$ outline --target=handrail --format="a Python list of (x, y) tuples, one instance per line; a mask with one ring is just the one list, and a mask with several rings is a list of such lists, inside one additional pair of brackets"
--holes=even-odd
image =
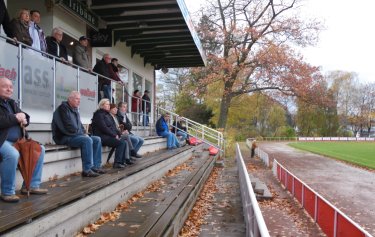
[(236, 157), (240, 182), (241, 194), (246, 225), (246, 236), (252, 236), (259, 237), (257, 236), (266, 237), (270, 237), (269, 232), (258, 204), (251, 182), (247, 169), (242, 156), (240, 148), (238, 143), (236, 143)]
[[(170, 126), (174, 128), (175, 128), (175, 132), (176, 132), (181, 129), (176, 128), (174, 125), (175, 118), (179, 117), (181, 120), (185, 122), (187, 129), (186, 133), (190, 136), (195, 137), (203, 142), (207, 144), (215, 147), (221, 151), (222, 155), (226, 154), (225, 153), (225, 145), (224, 147), (225, 141), (222, 132), (220, 132), (214, 129), (208, 127), (202, 124), (200, 124), (192, 120), (185, 117), (179, 115), (166, 109), (159, 107), (155, 108), (157, 109), (156, 116), (159, 117), (162, 113), (163, 112), (168, 113), (170, 114), (172, 118), (169, 122)], [(212, 140), (214, 141), (209, 141)]]

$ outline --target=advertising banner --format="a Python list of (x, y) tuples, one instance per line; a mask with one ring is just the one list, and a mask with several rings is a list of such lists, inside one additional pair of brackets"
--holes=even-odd
[(79, 76), (80, 74), (79, 81), (81, 98), (80, 109), (79, 108), (82, 123), (87, 124), (91, 123), (91, 119), (93, 115), (93, 113), (97, 108), (97, 103), (98, 105), (97, 98), (97, 76), (81, 71), (80, 72)]
[(56, 62), (56, 107), (58, 107), (63, 101), (67, 101), (68, 96), (71, 91), (77, 91), (78, 86), (77, 77), (77, 69), (70, 66), (64, 64), (60, 62)]
[(31, 122), (42, 123), (49, 123), (52, 121), (53, 103), (53, 60), (43, 56), (39, 53), (28, 49), (22, 49), (23, 57), (23, 68), (22, 66), (23, 84), (22, 90), (23, 94), (22, 101), (23, 110), (28, 113), (33, 115), (31, 118)]
[(1, 50), (0, 59), (0, 76), (6, 77), (12, 81), (14, 90), (12, 98), (16, 100), (17, 102), (18, 96), (18, 59), (17, 57), (18, 53), (18, 47), (12, 44), (6, 42), (4, 39), (0, 39), (0, 52)]

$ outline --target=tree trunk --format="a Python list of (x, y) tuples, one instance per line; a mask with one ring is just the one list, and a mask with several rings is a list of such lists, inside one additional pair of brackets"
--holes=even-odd
[(220, 113), (218, 123), (218, 128), (224, 128), (225, 130), (226, 126), (227, 120), (229, 108), (231, 101), (232, 97), (229, 95), (225, 95), (225, 93), (222, 97), (220, 108)]

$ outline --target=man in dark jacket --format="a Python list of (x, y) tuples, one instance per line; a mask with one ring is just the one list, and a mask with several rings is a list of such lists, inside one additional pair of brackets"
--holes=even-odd
[[(22, 133), (20, 125), (21, 124), (28, 127), (30, 116), (22, 111), (11, 97), (13, 93), (13, 86), (11, 81), (4, 77), (0, 77), (0, 156), (1, 197), (1, 199), (6, 202), (19, 202), (19, 197), (15, 195), (15, 186), (16, 172), (18, 161), (20, 154), (13, 146), (13, 145), (18, 139), (22, 137)], [(41, 152), (32, 177), (30, 194), (46, 194), (48, 190), (39, 187), (41, 181), (42, 169), (44, 158), (45, 150), (43, 146), (41, 146)], [(27, 193), (26, 189), (22, 188), (20, 193)]]
[(151, 102), (149, 95), (149, 91), (145, 89), (144, 94), (142, 97), (142, 102), (143, 120), (143, 126), (148, 126), (149, 120), (149, 113), (151, 110)]
[(66, 145), (70, 147), (77, 147), (81, 148), (82, 167), (83, 166), (82, 176), (87, 177), (95, 177), (106, 172), (101, 169), (101, 162), (102, 146), (100, 137), (87, 135), (80, 119), (78, 108), (80, 104), (80, 93), (77, 91), (72, 91), (69, 96), (67, 101), (62, 103), (56, 110), (53, 115), (52, 128), (53, 138), (57, 145)]
[(2, 24), (5, 34), (9, 37), (11, 37), (10, 20), (10, 18), (7, 9), (5, 5), (4, 0), (0, 0), (0, 28)]
[(132, 150), (131, 151), (131, 156), (135, 157), (136, 158), (141, 158), (141, 155), (137, 154), (143, 144), (145, 140), (141, 137), (136, 135), (131, 132), (132, 128), (132, 124), (126, 114), (127, 110), (127, 102), (119, 102), (118, 107), (117, 118), (121, 126), (122, 124), (124, 128), (124, 130), (128, 131), (130, 140), (131, 140), (134, 149)]
[[(106, 77), (110, 78), (109, 67), (109, 65), (107, 65), (111, 62), (111, 58), (109, 54), (104, 54), (102, 60), (97, 63), (94, 67), (93, 71), (97, 73)], [(103, 91), (104, 96), (103, 98), (111, 99), (111, 81), (108, 79), (99, 76), (99, 80), (98, 89), (99, 91)], [(98, 96), (99, 102), (102, 98), (99, 92), (99, 98)]]
[(167, 113), (165, 113), (159, 118), (156, 124), (156, 131), (158, 135), (159, 136), (166, 137), (167, 139), (167, 149), (174, 149), (178, 147), (180, 147), (180, 145), (177, 138), (173, 133), (169, 131), (168, 120), (169, 122), (170, 115)]
[(48, 50), (47, 52), (52, 55), (53, 55), (61, 59), (62, 61), (67, 62), (68, 62), (68, 56), (66, 47), (62, 44), (63, 32), (62, 30), (58, 28), (54, 28), (52, 31), (52, 36), (47, 37), (46, 40)]

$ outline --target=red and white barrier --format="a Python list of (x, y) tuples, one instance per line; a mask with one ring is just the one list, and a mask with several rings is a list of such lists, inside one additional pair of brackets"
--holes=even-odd
[(325, 234), (329, 237), (371, 237), (371, 235), (337, 208), (325, 199), (315, 191), (294, 175), (274, 159), (273, 166), (273, 173), (285, 187), (301, 204), (304, 208), (321, 228)]

